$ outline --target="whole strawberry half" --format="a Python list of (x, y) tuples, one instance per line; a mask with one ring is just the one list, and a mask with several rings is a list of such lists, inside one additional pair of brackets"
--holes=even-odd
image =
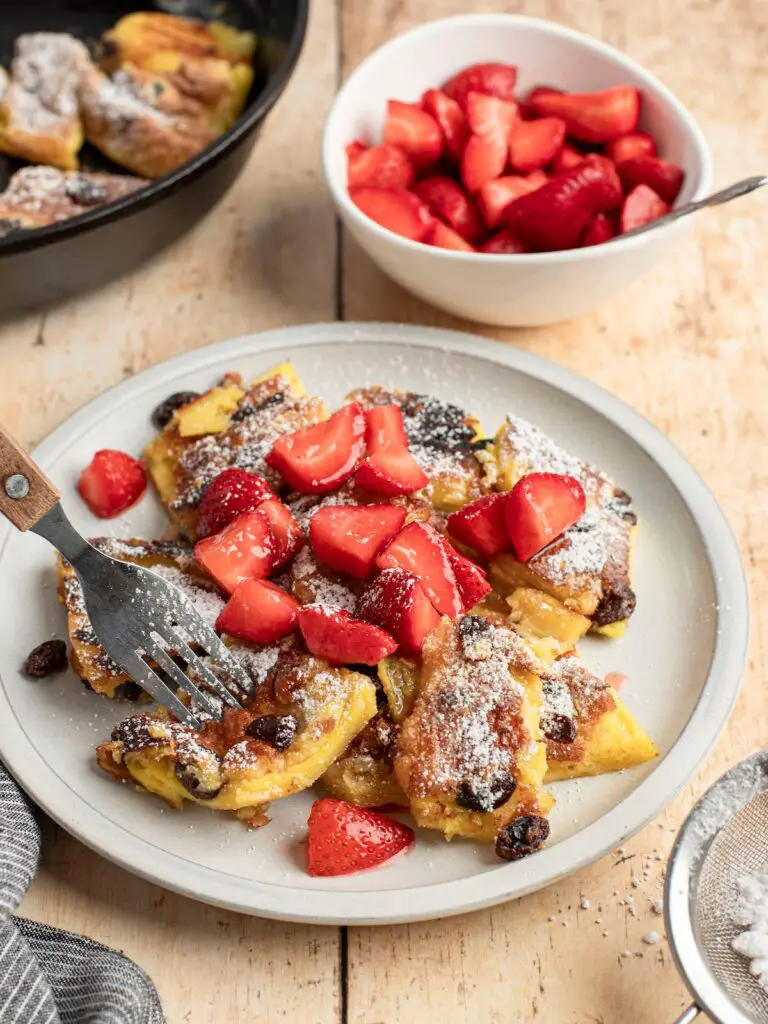
[(279, 437), (266, 457), (266, 462), (280, 473), (289, 486), (300, 493), (326, 493), (339, 487), (354, 471), (365, 449), (365, 419), (362, 406), (354, 402), (345, 405), (326, 420), (310, 427)]
[(573, 477), (551, 473), (531, 473), (519, 480), (512, 489), (504, 506), (504, 511), (508, 533), (517, 558), (526, 562), (578, 521), (584, 513), (586, 506), (585, 494), (580, 482)]
[(200, 541), (219, 532), (241, 515), (254, 510), (266, 499), (274, 497), (271, 489), (264, 479), (257, 474), (240, 468), (233, 467), (224, 470), (209, 483), (203, 494), (198, 511), (197, 536)]
[(565, 121), (568, 135), (575, 139), (592, 143), (607, 142), (633, 131), (637, 124), (640, 108), (640, 95), (637, 89), (629, 86), (620, 86), (599, 92), (574, 94), (561, 94), (550, 92), (541, 92), (529, 100), (530, 106), (539, 117), (559, 117)]
[(307, 857), (309, 874), (315, 876), (335, 876), (349, 874), (378, 866), (414, 844), (414, 833), (411, 828), (379, 813), (331, 798), (325, 798), (314, 802), (308, 821), (308, 838)]
[(345, 664), (374, 665), (397, 650), (397, 643), (389, 634), (379, 627), (356, 618), (348, 612), (320, 604), (310, 604), (301, 608), (298, 613), (298, 624), (307, 648), (310, 653), (333, 664), (341, 665)]
[(145, 491), (147, 482), (145, 470), (140, 462), (126, 453), (118, 450), (104, 449), (97, 452), (88, 466), (83, 470), (77, 485), (78, 492), (94, 514), (102, 518), (113, 518), (136, 503)]
[(466, 103), (468, 94), (472, 91), (491, 95), (504, 99), (510, 100), (514, 98), (514, 91), (517, 78), (517, 68), (503, 63), (488, 62), (469, 66), (460, 71), (445, 83), (442, 90), (446, 95), (464, 107)]

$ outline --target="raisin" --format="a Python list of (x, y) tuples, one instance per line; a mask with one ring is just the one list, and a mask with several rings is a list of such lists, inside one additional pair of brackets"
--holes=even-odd
[(593, 624), (599, 626), (607, 625), (628, 618), (632, 613), (636, 605), (636, 596), (633, 590), (626, 584), (620, 583), (602, 597), (592, 617)]
[(165, 428), (171, 420), (176, 411), (199, 397), (199, 393), (191, 391), (182, 391), (174, 393), (169, 396), (155, 408), (151, 418), (153, 424), (157, 429), (161, 430)]
[(297, 719), (291, 714), (283, 715), (265, 715), (254, 719), (246, 729), (246, 733), (251, 737), (265, 742), (280, 752), (285, 751), (291, 744), (298, 729)]
[(138, 702), (142, 697), (144, 692), (141, 686), (132, 681), (127, 681), (119, 686), (115, 695), (122, 699), (133, 702)]
[(464, 782), (457, 788), (456, 801), (459, 806), (468, 810), (482, 812), (490, 812), (503, 804), (512, 796), (516, 789), (516, 782), (509, 772), (502, 771), (488, 781), (470, 780)]
[(552, 741), (560, 743), (573, 743), (577, 735), (577, 729), (574, 720), (567, 715), (553, 712), (544, 714), (541, 720), (542, 730), (546, 738)]
[(66, 186), (67, 195), (75, 202), (82, 206), (96, 206), (105, 203), (109, 197), (107, 188), (104, 184), (82, 176), (78, 176), (69, 180)]
[(482, 616), (474, 615), (465, 615), (459, 621), (458, 626), (459, 638), (463, 655), (471, 661), (487, 660), (492, 655), (492, 647), (491, 638), (494, 628), (492, 624)]
[(222, 782), (217, 759), (211, 752), (211, 763), (191, 761), (175, 764), (175, 773), (177, 778), (194, 797), (205, 800), (214, 798), (221, 790)]
[(63, 670), (67, 667), (67, 647), (64, 641), (57, 639), (44, 641), (29, 654), (24, 664), (24, 670), (26, 674), (34, 678), (42, 678)]
[(547, 818), (537, 815), (525, 815), (516, 819), (498, 833), (495, 845), (496, 854), (503, 860), (513, 861), (529, 855), (540, 849), (549, 836), (550, 828)]

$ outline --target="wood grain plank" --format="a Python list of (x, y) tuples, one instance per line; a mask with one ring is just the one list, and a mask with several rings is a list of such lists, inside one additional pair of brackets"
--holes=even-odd
[[(671, 961), (667, 942), (645, 945), (643, 934), (664, 929), (651, 904), (660, 896), (665, 858), (681, 821), (702, 789), (734, 761), (767, 742), (764, 723), (768, 704), (761, 668), (767, 656), (768, 482), (763, 448), (768, 431), (768, 304), (761, 271), (768, 258), (766, 200), (758, 196), (698, 220), (694, 236), (650, 275), (587, 317), (543, 329), (499, 330), (464, 323), (425, 305), (385, 278), (349, 238), (344, 237), (344, 314), (347, 319), (396, 320), (463, 328), (526, 349), (573, 368), (624, 398), (665, 432), (700, 471), (724, 507), (741, 547), (751, 587), (754, 617), (749, 661), (742, 694), (729, 726), (703, 768), (664, 814), (620, 851), (550, 889), (508, 905), (443, 922), (369, 930), (349, 930), (349, 1024), (409, 1024), (426, 1020), (564, 1024), (646, 1024), (674, 1018), (689, 999)], [(544, 16), (604, 38), (643, 62), (674, 90), (699, 118), (715, 154), (717, 182), (723, 184), (768, 165), (768, 83), (759, 71), (768, 41), (768, 27), (757, 0), (636, 4), (621, 0), (589, 5), (573, 0), (488, 1), (482, 9)], [(344, 0), (342, 28), (344, 73), (384, 40), (427, 19), (466, 11), (463, 0)], [(636, 917), (623, 900), (632, 895)]]
[[(335, 222), (318, 167), (320, 130), (335, 88), (338, 62), (336, 11), (331, 3), (313, 5), (307, 45), (296, 74), (269, 120), (244, 175), (219, 207), (178, 244), (130, 277), (85, 298), (72, 301), (45, 316), (35, 316), (0, 327), (0, 418), (29, 446), (95, 394), (160, 360), (209, 342), (291, 322), (333, 319), (336, 299)], [(110, 864), (46, 822), (43, 866), (20, 910), (25, 915), (82, 933), (123, 950), (145, 968), (157, 984), (170, 1024), (207, 1024), (292, 1021), (335, 1024), (341, 1017), (339, 930), (278, 924), (225, 912), (167, 893)]]

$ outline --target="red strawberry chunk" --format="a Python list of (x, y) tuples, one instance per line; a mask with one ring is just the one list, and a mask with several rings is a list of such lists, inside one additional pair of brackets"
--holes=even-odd
[(630, 192), (639, 185), (649, 186), (669, 207), (673, 204), (682, 187), (685, 175), (684, 170), (679, 166), (651, 156), (646, 156), (623, 160), (619, 167), (619, 176), (626, 192)]
[(345, 151), (349, 161), (350, 161), (370, 148), (366, 143), (359, 139), (355, 139), (346, 144)]
[(540, 93), (530, 100), (530, 105), (539, 117), (561, 117), (566, 123), (568, 135), (578, 140), (595, 143), (607, 142), (633, 131), (637, 125), (640, 107), (640, 95), (637, 89), (627, 86), (620, 86), (600, 92), (577, 94)]
[(461, 162), (461, 178), (469, 193), (475, 193), (487, 182), (501, 175), (506, 165), (510, 133), (519, 113), (516, 102), (477, 92), (469, 92), (466, 103), (467, 119), (472, 133), (465, 148)]
[(527, 247), (507, 228), (505, 228), (493, 235), (480, 247), (479, 251), (484, 253), (509, 255), (525, 253), (529, 251)]
[(310, 604), (301, 608), (298, 614), (298, 623), (307, 648), (310, 653), (333, 664), (348, 664), (374, 665), (397, 650), (397, 643), (387, 632), (371, 623), (359, 620), (346, 611), (319, 604)]
[(328, 419), (315, 425), (278, 438), (266, 458), (267, 464), (278, 470), (288, 485), (300, 493), (325, 493), (334, 490), (353, 474), (365, 449), (365, 417), (361, 404), (354, 402), (342, 407)]
[(371, 186), (349, 188), (349, 196), (360, 210), (377, 223), (395, 233), (415, 241), (421, 241), (431, 226), (433, 218), (427, 206), (414, 194), (404, 189), (387, 189)]
[(399, 652), (405, 656), (419, 656), (426, 636), (440, 623), (440, 616), (413, 573), (394, 568), (383, 570), (368, 587), (359, 600), (357, 611), (359, 618), (385, 629), (397, 641)]
[(196, 559), (225, 591), (232, 593), (240, 582), (247, 579), (266, 578), (274, 566), (275, 542), (269, 522), (264, 514), (257, 510), (239, 517), (218, 534), (200, 541), (195, 545), (194, 554)]
[(383, 134), (384, 142), (397, 146), (409, 156), (416, 168), (422, 168), (436, 162), (440, 157), (443, 146), (443, 136), (438, 123), (430, 114), (415, 105), (389, 99)]
[(283, 567), (298, 551), (304, 543), (304, 537), (300, 526), (290, 510), (283, 502), (276, 498), (271, 498), (259, 504), (258, 509), (267, 519), (272, 531), (275, 546), (273, 572)]
[(356, 476), (357, 485), (370, 493), (389, 497), (412, 493), (421, 489), (429, 484), (429, 478), (407, 448), (400, 451), (381, 452), (371, 455), (361, 463)]
[(514, 234), (535, 251), (554, 251), (577, 247), (585, 229), (598, 213), (608, 212), (619, 207), (621, 203), (621, 186), (613, 163), (602, 156), (590, 155), (578, 166), (569, 172), (551, 180), (545, 185), (511, 203), (505, 213), (507, 224)]
[(360, 579), (366, 579), (373, 570), (375, 557), (401, 529), (405, 519), (405, 510), (393, 505), (338, 505), (321, 508), (310, 519), (310, 542), (315, 553), (320, 560), (335, 571), (346, 573)]
[(140, 462), (126, 453), (118, 450), (105, 449), (97, 451), (89, 464), (82, 472), (77, 485), (77, 490), (92, 512), (101, 518), (113, 518), (136, 503), (145, 491), (147, 482), (144, 468)]
[(466, 106), (469, 93), (474, 91), (509, 100), (514, 99), (514, 91), (517, 78), (517, 67), (500, 63), (489, 62), (470, 66), (459, 72), (446, 82), (443, 88), (443, 92), (462, 106)]
[(458, 102), (437, 89), (426, 90), (422, 98), (422, 106), (437, 122), (444, 136), (447, 155), (456, 161), (460, 158), (467, 140), (469, 132), (464, 112)]
[(478, 195), (478, 203), (483, 219), (488, 227), (492, 229), (497, 227), (504, 221), (504, 212), (511, 202), (523, 195), (533, 191), (543, 183), (531, 182), (528, 178), (518, 175), (511, 175), (497, 178), (484, 184), (480, 189)]
[(552, 163), (551, 172), (553, 176), (558, 176), (568, 172), (579, 165), (584, 161), (586, 154), (572, 146), (566, 143), (561, 149)]
[(582, 238), (581, 247), (587, 247), (608, 241), (615, 237), (616, 231), (613, 220), (607, 214), (598, 214), (587, 228)]
[(475, 203), (453, 179), (443, 176), (432, 176), (415, 183), (413, 190), (427, 205), (432, 213), (470, 244), (474, 244), (484, 235), (483, 226)]
[(350, 156), (348, 162), (348, 183), (349, 187), (362, 186), (374, 186), (384, 188), (408, 188), (414, 180), (414, 168), (407, 154), (397, 146), (384, 144)]
[(313, 876), (335, 876), (349, 874), (378, 866), (414, 844), (414, 834), (411, 828), (379, 813), (332, 798), (324, 798), (314, 802), (308, 821), (307, 861), (309, 874)]
[(625, 201), (621, 212), (620, 223), (620, 232), (624, 233), (658, 219), (668, 213), (670, 208), (651, 188), (645, 185), (639, 185), (630, 192)]
[(297, 627), (299, 604), (293, 597), (274, 584), (260, 579), (248, 579), (239, 583), (219, 615), (216, 624), (217, 631), (252, 642), (262, 644), (273, 643), (295, 631)]
[(466, 242), (462, 237), (442, 222), (436, 221), (432, 228), (425, 238), (424, 242), (431, 245), (442, 248), (456, 251), (469, 252), (476, 252), (475, 247)]
[(475, 563), (448, 545), (446, 549), (450, 563), (455, 575), (461, 599), (463, 612), (467, 612), (473, 608), (493, 589), (488, 582), (485, 571)]
[(510, 165), (519, 172), (529, 172), (543, 167), (552, 161), (564, 144), (566, 131), (566, 124), (561, 118), (550, 117), (532, 121), (517, 120), (510, 135), (509, 150)]
[(649, 133), (642, 131), (638, 131), (620, 137), (606, 144), (605, 149), (606, 156), (614, 161), (617, 165), (626, 160), (638, 157), (656, 157), (657, 149), (655, 141)]
[(219, 532), (240, 515), (254, 510), (266, 499), (273, 497), (273, 492), (265, 480), (257, 474), (240, 468), (233, 467), (224, 470), (209, 483), (204, 492), (199, 507), (197, 523), (197, 537), (201, 540)]
[(535, 555), (581, 518), (586, 508), (584, 491), (579, 481), (573, 477), (550, 473), (531, 473), (519, 480), (509, 493), (504, 512), (508, 533), (517, 558), (524, 562)]
[(366, 448), (369, 455), (402, 450), (408, 448), (408, 439), (404, 424), (401, 406), (393, 404), (377, 406), (365, 411), (366, 427)]
[(376, 557), (376, 564), (380, 569), (397, 568), (413, 573), (418, 579), (424, 591), (441, 615), (455, 616), (461, 613), (462, 604), (455, 576), (447, 552), (448, 546), (443, 538), (431, 525), (420, 522), (412, 522), (403, 528), (384, 550)]
[(510, 548), (510, 544), (503, 511), (508, 494), (492, 494), (473, 501), (450, 515), (448, 519), (448, 532), (452, 537), (471, 548), (484, 558), (490, 559)]

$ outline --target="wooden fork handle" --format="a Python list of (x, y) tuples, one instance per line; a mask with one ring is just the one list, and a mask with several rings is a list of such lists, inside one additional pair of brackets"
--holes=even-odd
[(58, 490), (5, 428), (0, 423), (0, 510), (19, 530), (26, 531), (36, 524), (61, 499)]

